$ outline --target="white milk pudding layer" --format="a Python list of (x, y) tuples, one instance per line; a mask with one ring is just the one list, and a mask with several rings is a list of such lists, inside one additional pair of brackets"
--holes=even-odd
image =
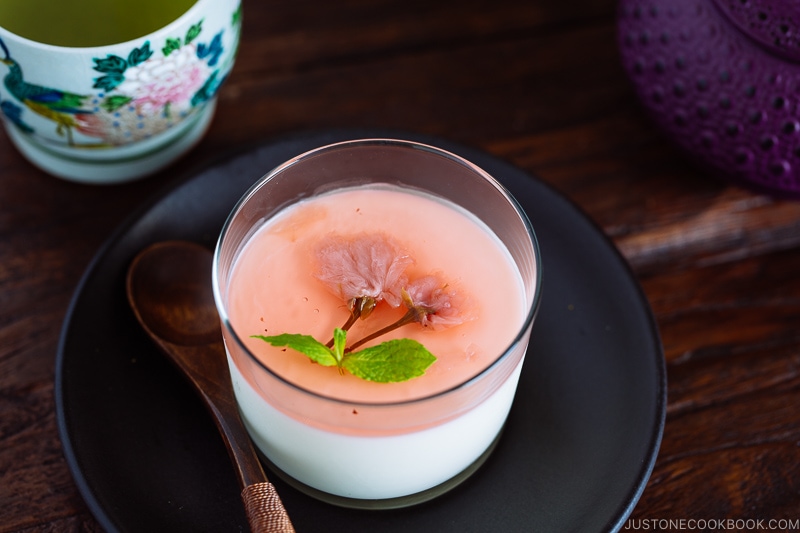
[(347, 498), (370, 500), (396, 498), (421, 492), (446, 482), (466, 469), (484, 453), (501, 431), (511, 407), (523, 362), (524, 356), (507, 380), (486, 400), (458, 418), (424, 430), (391, 436), (357, 436), (322, 430), (303, 423), (279, 411), (266, 402), (242, 375), (236, 365), (229, 361), (234, 388), (242, 417), (255, 444), (282, 471), (305, 484), (323, 492)]

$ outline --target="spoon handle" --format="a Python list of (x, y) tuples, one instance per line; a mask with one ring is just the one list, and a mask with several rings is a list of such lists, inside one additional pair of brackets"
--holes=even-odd
[(295, 531), (281, 500), (274, 486), (269, 481), (247, 485), (242, 492), (242, 497), (250, 526), (253, 533), (294, 533)]

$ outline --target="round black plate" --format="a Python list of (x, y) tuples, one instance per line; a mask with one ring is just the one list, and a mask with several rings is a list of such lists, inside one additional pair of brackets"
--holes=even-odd
[[(398, 511), (360, 511), (343, 509), (318, 502), (273, 479), (299, 533), (371, 532), (606, 531), (619, 529), (635, 505), (653, 468), (664, 425), (666, 384), (662, 345), (649, 305), (624, 260), (596, 226), (570, 202), (537, 179), (485, 153), (441, 140), (403, 133), (402, 137), (436, 145), (474, 161), (505, 184), (527, 211), (539, 240), (543, 265), (542, 300), (513, 409), (498, 448), (481, 469), (457, 489), (426, 504)], [(224, 220), (238, 198), (254, 181), (284, 160), (324, 144), (359, 137), (399, 137), (395, 131), (325, 131), (275, 140), (203, 171), (173, 188), (131, 218), (97, 255), (78, 286), (63, 326), (56, 367), (57, 417), (65, 455), (82, 496), (99, 522), (109, 531), (231, 532), (248, 530), (236, 481), (225, 449), (209, 416), (193, 391), (141, 331), (125, 300), (124, 279), (128, 263), (142, 247), (164, 239), (187, 239), (213, 247)], [(358, 457), (331, 457), (335, 460), (357, 461)]]

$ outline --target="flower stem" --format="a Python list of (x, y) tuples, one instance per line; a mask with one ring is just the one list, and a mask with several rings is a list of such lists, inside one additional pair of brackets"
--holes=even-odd
[[(349, 331), (350, 327), (356, 322), (360, 315), (360, 311), (356, 308), (351, 314), (347, 321), (340, 328), (345, 331)], [(333, 339), (330, 341), (333, 342)]]
[[(362, 307), (356, 303), (351, 310), (351, 313), (347, 320), (341, 327), (341, 330), (348, 331), (361, 315)], [(335, 339), (331, 338), (326, 345), (329, 348), (333, 347)]]
[(409, 309), (405, 315), (395, 322), (381, 329), (376, 331), (354, 343), (354, 344), (344, 350), (346, 352), (351, 352), (367, 342), (405, 325), (417, 321), (417, 312), (413, 309)]

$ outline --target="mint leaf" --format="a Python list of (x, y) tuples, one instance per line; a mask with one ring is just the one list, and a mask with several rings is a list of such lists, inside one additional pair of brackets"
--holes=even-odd
[(341, 373), (344, 368), (355, 376), (370, 381), (382, 383), (401, 382), (423, 375), (427, 369), (437, 359), (422, 344), (411, 339), (396, 339), (355, 352), (345, 352), (347, 332), (340, 328), (335, 328), (333, 335), (333, 347), (329, 348), (311, 336), (298, 334), (283, 334), (275, 336), (251, 335), (274, 346), (285, 346), (306, 355), (312, 360), (324, 366), (338, 366)]
[(282, 334), (275, 336), (252, 335), (253, 338), (258, 338), (275, 346), (286, 346), (304, 354), (314, 361), (324, 366), (338, 366), (338, 361), (332, 350), (312, 337), (307, 335), (293, 334)]
[(346, 331), (338, 327), (334, 329), (333, 340), (334, 340), (333, 351), (335, 357), (340, 363), (344, 357), (344, 352), (346, 344)]
[(341, 365), (352, 374), (366, 380), (383, 383), (406, 381), (424, 374), (426, 370), (437, 359), (422, 344), (411, 339), (396, 339), (355, 352), (347, 353)]

